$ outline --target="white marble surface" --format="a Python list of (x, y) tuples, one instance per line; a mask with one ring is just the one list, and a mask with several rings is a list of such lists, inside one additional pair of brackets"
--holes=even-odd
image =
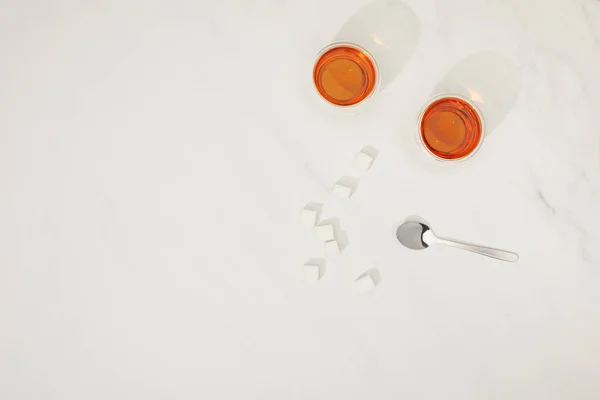
[[(419, 20), (419, 43), (399, 74), (358, 113), (349, 114), (323, 105), (312, 90), (310, 74), (314, 56), (367, 0), (244, 1), (63, 1), (1, 0), (0, 9), (0, 398), (5, 399), (491, 399), (596, 399), (600, 397), (600, 176), (599, 164), (600, 2), (588, 0), (406, 1)], [(514, 61), (520, 80), (517, 101), (475, 158), (448, 169), (427, 158), (414, 143), (415, 116), (438, 82), (459, 60), (479, 51), (494, 51)], [(425, 217), (440, 234), (513, 250), (522, 257), (515, 265), (441, 247), (418, 252), (403, 248), (395, 239), (395, 228), (410, 213)], [(338, 217), (350, 243), (338, 258), (328, 258), (324, 277), (313, 286), (302, 280), (302, 266), (309, 258), (325, 257), (322, 245), (299, 221), (299, 211), (310, 201), (324, 202), (323, 218)], [(365, 144), (379, 148), (379, 156), (348, 203), (327, 193), (333, 182), (350, 172), (354, 156)], [(357, 297), (352, 280), (375, 266), (382, 280), (374, 290)]]

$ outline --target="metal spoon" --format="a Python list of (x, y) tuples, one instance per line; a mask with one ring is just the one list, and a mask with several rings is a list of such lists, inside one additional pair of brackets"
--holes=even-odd
[(515, 262), (519, 259), (518, 254), (502, 250), (468, 243), (459, 241), (440, 238), (436, 237), (428, 225), (422, 222), (406, 221), (397, 230), (396, 234), (399, 241), (405, 246), (411, 249), (417, 250), (424, 249), (435, 243), (438, 243), (466, 250), (479, 254), (505, 261), (511, 262)]

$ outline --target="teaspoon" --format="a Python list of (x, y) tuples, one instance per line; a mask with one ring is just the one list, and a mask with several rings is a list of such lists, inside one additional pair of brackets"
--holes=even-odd
[(469, 251), (486, 256), (504, 261), (512, 262), (516, 262), (519, 258), (517, 254), (511, 252), (464, 242), (436, 237), (429, 226), (422, 222), (406, 221), (397, 230), (396, 234), (399, 241), (405, 246), (411, 249), (418, 250), (424, 249), (435, 243), (439, 243)]

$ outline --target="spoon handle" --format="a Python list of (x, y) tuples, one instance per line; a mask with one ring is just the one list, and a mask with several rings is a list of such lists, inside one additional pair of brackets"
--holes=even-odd
[(519, 258), (518, 254), (511, 252), (507, 251), (473, 244), (454, 240), (444, 239), (438, 238), (436, 243), (439, 243), (469, 251), (486, 256), (504, 261), (512, 262), (516, 262)]

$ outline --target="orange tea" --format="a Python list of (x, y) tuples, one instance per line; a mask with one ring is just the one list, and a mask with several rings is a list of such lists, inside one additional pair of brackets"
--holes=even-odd
[(423, 145), (434, 155), (445, 160), (455, 160), (467, 157), (478, 148), (482, 139), (483, 124), (477, 110), (467, 101), (457, 97), (448, 96), (436, 100), (427, 106), (422, 114), (419, 125), (419, 132)]
[(346, 44), (340, 44), (325, 50), (318, 59), (313, 69), (313, 79), (317, 90), (323, 98), (334, 105), (343, 106), (355, 105), (369, 97), (375, 89), (378, 77), (375, 63), (368, 53), (357, 46)]

